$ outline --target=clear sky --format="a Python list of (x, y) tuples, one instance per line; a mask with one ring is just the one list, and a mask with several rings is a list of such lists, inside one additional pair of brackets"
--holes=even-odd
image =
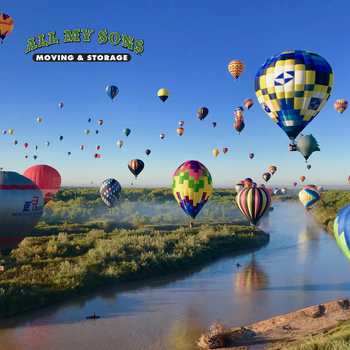
[[(350, 3), (344, 1), (308, 0), (261, 1), (251, 0), (239, 1), (143, 1), (107, 2), (72, 0), (20, 1), (3, 3), (0, 12), (10, 15), (14, 21), (14, 29), (0, 46), (1, 82), (1, 130), (14, 129), (14, 135), (0, 133), (0, 168), (22, 174), (29, 167), (36, 164), (48, 164), (60, 172), (63, 186), (94, 186), (99, 186), (106, 178), (115, 178), (125, 187), (170, 187), (173, 174), (179, 165), (190, 159), (198, 160), (208, 168), (212, 176), (214, 187), (234, 187), (237, 181), (250, 177), (257, 183), (263, 182), (261, 175), (272, 165), (277, 166), (277, 171), (268, 183), (269, 187), (290, 186), (295, 181), (301, 184), (299, 176), (307, 176), (304, 184), (327, 185), (346, 185), (350, 169), (349, 165), (350, 143), (350, 108), (341, 115), (334, 109), (333, 103), (338, 99), (350, 100), (350, 69), (348, 52)], [(318, 141), (321, 151), (312, 154), (308, 162), (313, 167), (307, 171), (304, 159), (300, 152), (288, 152), (289, 139), (281, 128), (275, 124), (259, 105), (254, 88), (254, 78), (261, 65), (270, 57), (284, 51), (296, 49), (314, 52), (326, 59), (333, 68), (334, 82), (332, 94), (322, 111), (303, 131), (304, 136), (311, 133)], [(32, 55), (38, 53), (130, 53), (131, 62), (33, 62)], [(99, 30), (105, 30), (144, 40), (144, 53), (138, 55), (119, 45), (97, 43)], [(25, 54), (28, 38), (55, 31), (60, 43)], [(63, 43), (65, 29), (94, 29), (90, 43)], [(248, 98), (253, 99), (254, 104), (249, 111), (244, 110), (245, 128), (239, 136), (233, 127), (235, 109)], [(245, 70), (236, 82), (227, 69), (229, 62), (236, 59), (245, 62)], [(133, 158), (143, 159), (145, 168), (136, 181), (126, 165)], [(119, 93), (112, 102), (105, 90), (109, 84), (119, 87)], [(161, 87), (170, 91), (169, 99), (163, 104), (156, 94)], [(202, 122), (197, 117), (198, 107), (207, 107), (210, 113)], [(176, 131), (180, 120), (184, 121), (185, 133), (180, 137)], [(96, 145), (100, 145), (100, 160), (93, 157)], [(123, 128), (131, 128), (131, 134), (127, 139), (123, 132)], [(221, 153), (215, 158), (211, 152), (217, 148)], [(118, 139), (125, 143), (122, 148), (117, 147)], [(252, 161), (248, 156), (249, 152), (256, 154)], [(228, 152), (224, 155), (221, 150), (227, 146)], [(104, 121), (102, 127), (97, 123), (100, 118)], [(145, 149), (151, 149), (151, 154), (146, 156)], [(89, 135), (84, 134), (85, 128), (91, 131)], [(60, 102), (65, 103), (63, 108), (57, 107)], [(159, 136), (160, 132), (165, 134), (163, 141)], [(26, 141), (29, 145), (27, 149), (22, 146)], [(215, 121), (217, 125), (215, 129), (210, 124)]]

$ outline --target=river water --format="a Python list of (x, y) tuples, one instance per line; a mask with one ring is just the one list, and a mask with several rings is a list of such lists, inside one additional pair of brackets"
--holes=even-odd
[[(210, 325), (217, 321), (225, 321), (231, 327), (246, 325), (278, 315), (295, 311), (299, 309), (340, 298), (350, 298), (350, 265), (332, 237), (323, 230), (319, 228), (300, 203), (289, 203), (273, 202), (274, 211), (260, 221), (259, 228), (270, 234), (270, 242), (264, 247), (254, 251), (227, 255), (219, 259), (175, 275), (126, 284), (122, 287), (107, 288), (48, 307), (5, 319), (0, 320), (0, 349), (15, 350), (39, 350), (58, 349), (71, 350), (90, 348), (96, 349), (139, 350), (143, 349), (154, 350), (193, 350), (202, 330), (208, 331)], [(94, 312), (102, 318), (95, 320), (88, 320), (84, 318)], [(237, 261), (243, 266), (237, 269)]]

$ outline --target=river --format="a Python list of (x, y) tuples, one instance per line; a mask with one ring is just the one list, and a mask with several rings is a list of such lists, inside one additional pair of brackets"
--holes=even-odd
[[(270, 242), (264, 247), (254, 251), (237, 254), (230, 254), (182, 273), (140, 282), (127, 283), (122, 287), (109, 287), (50, 306), (20, 315), (0, 320), (0, 349), (13, 350), (71, 350), (90, 348), (102, 350), (106, 349), (127, 350), (192, 350), (202, 330), (209, 331), (209, 326), (216, 321), (225, 321), (231, 327), (246, 325), (278, 315), (295, 311), (299, 309), (340, 298), (348, 298), (350, 293), (349, 263), (338, 247), (335, 240), (315, 223), (300, 203), (273, 202), (274, 211), (260, 221), (259, 228), (270, 234)], [(88, 320), (84, 318), (94, 312), (102, 318), (95, 320)], [(237, 268), (238, 260), (242, 267)]]

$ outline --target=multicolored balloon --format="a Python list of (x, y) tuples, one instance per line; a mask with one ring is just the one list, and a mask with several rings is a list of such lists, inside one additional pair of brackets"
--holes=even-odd
[(228, 66), (228, 69), (231, 74), (235, 79), (236, 82), (238, 78), (241, 75), (244, 70), (245, 66), (243, 62), (238, 60), (233, 60), (235, 61), (231, 61)]
[(293, 182), (293, 183), (294, 188), (297, 184), (297, 182)]
[(95, 130), (95, 134), (98, 134), (100, 132), (97, 130)]
[(164, 105), (164, 103), (168, 98), (170, 94), (168, 90), (163, 88), (158, 91), (158, 96), (161, 100), (163, 103)]
[(138, 178), (136, 177), (140, 174), (144, 167), (144, 163), (142, 160), (138, 159), (133, 159), (128, 163), (128, 167), (131, 172), (132, 172), (135, 177), (136, 180)]
[(117, 140), (117, 144), (119, 147), (120, 149), (123, 145), (123, 141), (119, 140), (118, 142)]
[(317, 189), (317, 187), (313, 185), (308, 185), (303, 187), (303, 188), (299, 193), (299, 198), (301, 202), (308, 211), (312, 209), (321, 199), (321, 195)]
[(350, 235), (350, 204), (347, 204), (339, 210), (336, 216), (334, 223), (334, 235), (336, 239), (338, 245), (341, 250), (346, 257), (350, 260), (350, 252), (349, 248), (350, 238), (349, 233)]
[(13, 20), (10, 16), (6, 15), (8, 14), (0, 13), (0, 35), (1, 43), (3, 43), (4, 38), (8, 36), (6, 35), (9, 35), (13, 28), (14, 24)]
[(269, 167), (269, 171), (272, 175), (277, 171), (277, 167), (275, 166), (271, 166)]
[(271, 57), (261, 66), (256, 75), (255, 80), (255, 90), (258, 100), (262, 107), (272, 120), (285, 132), (292, 142), (307, 125), (314, 119), (324, 106), (329, 98), (332, 91), (333, 83), (333, 72), (331, 67), (325, 59), (314, 53), (298, 50), (283, 52)]
[(80, 149), (83, 150), (84, 148), (83, 144), (82, 146), (81, 144)]
[(103, 120), (98, 120), (99, 125), (102, 125), (103, 124)]
[(216, 122), (212, 122), (212, 127), (215, 128), (217, 124)]
[(111, 99), (113, 103), (113, 100), (117, 95), (119, 91), (119, 89), (115, 86), (111, 85), (113, 86), (107, 86), (106, 88), (106, 92), (107, 94)]
[(90, 130), (86, 129), (85, 132), (87, 135), (90, 133)]
[(256, 188), (245, 188), (236, 195), (236, 200), (237, 206), (242, 213), (248, 219), (250, 223), (254, 226), (267, 211), (269, 208), (271, 203), (271, 199), (270, 195), (267, 190), (263, 188), (259, 188), (255, 187)]
[(346, 100), (342, 99), (338, 100), (334, 103), (334, 105), (335, 109), (341, 114), (346, 110), (348, 106), (348, 102)]
[(222, 151), (225, 155), (228, 151), (228, 148), (222, 148)]
[(244, 186), (245, 188), (249, 188), (253, 187), (253, 182), (251, 178), (246, 178), (244, 181)]
[(146, 148), (145, 153), (148, 157), (151, 152), (151, 150), (147, 149)]
[(106, 205), (110, 208), (114, 207), (119, 199), (121, 195), (122, 189), (120, 183), (116, 180), (112, 178), (106, 180), (101, 184), (100, 189), (100, 194), (102, 199)]
[(201, 107), (198, 109), (197, 116), (200, 120), (204, 120), (206, 116), (207, 116), (209, 112), (208, 108), (205, 107)]
[(268, 182), (271, 177), (271, 174), (268, 172), (266, 172), (262, 174), (262, 178), (266, 181), (264, 182)]
[(184, 125), (184, 121), (180, 121), (178, 122), (179, 126), (183, 126)]
[(237, 193), (242, 190), (244, 189), (244, 185), (239, 183), (237, 183), (235, 187), (235, 189)]
[(131, 132), (132, 131), (128, 128), (125, 128), (123, 131), (123, 132), (127, 138), (130, 134)]
[(306, 166), (308, 170), (311, 168), (311, 165), (309, 164)]
[(180, 127), (178, 129), (177, 127), (177, 132), (181, 137), (184, 132), (185, 131), (184, 128)]
[(17, 142), (19, 141), (15, 140), (12, 142), (16, 145), (19, 143)]
[(49, 146), (50, 144), (50, 142), (46, 142), (46, 146)]
[(252, 99), (246, 99), (244, 102), (245, 107), (249, 110), (252, 106), (254, 103)]
[(281, 190), (282, 193), (285, 194), (287, 190), (284, 186)]
[(63, 103), (59, 103), (58, 106), (61, 108), (63, 108), (64, 104)]
[(245, 125), (243, 121), (239, 121), (235, 123), (234, 126), (235, 130), (239, 133), (238, 134), (240, 134), (240, 132), (244, 129)]
[(160, 138), (163, 139), (164, 139), (165, 135), (166, 134), (161, 133), (163, 134), (160, 134)]
[(322, 191), (323, 189), (322, 185), (321, 187), (320, 185), (318, 188), (319, 191)]
[(174, 197), (185, 213), (193, 219), (197, 216), (200, 211), (207, 202), (212, 191), (212, 178), (207, 168), (201, 163), (195, 160), (188, 160), (179, 166), (175, 172), (172, 179), (172, 186)]
[(305, 176), (301, 176), (300, 179), (302, 182), (306, 179)]
[(71, 155), (71, 152), (67, 152), (68, 155)]
[(250, 159), (253, 159), (254, 158), (254, 154), (252, 153), (250, 153), (249, 156)]

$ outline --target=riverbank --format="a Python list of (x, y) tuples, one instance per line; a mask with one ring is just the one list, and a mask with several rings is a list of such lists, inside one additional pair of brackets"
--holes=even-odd
[[(220, 350), (231, 350), (235, 349), (246, 350), (271, 349), (269, 350), (288, 349), (292, 350), (333, 349), (343, 349), (350, 348), (350, 316), (349, 299), (341, 299), (327, 303), (306, 308), (287, 314), (274, 317), (246, 326), (238, 327), (227, 330), (221, 329), (221, 334), (226, 337), (226, 347), (221, 347)], [(206, 344), (204, 339), (209, 339), (208, 335), (203, 334), (199, 342), (200, 349), (214, 349), (214, 347), (205, 347)], [(221, 326), (216, 325), (215, 330)], [(216, 333), (216, 338), (220, 335)]]
[(51, 304), (78, 294), (103, 286), (112, 285), (128, 281), (169, 274), (183, 270), (229, 252), (238, 252), (248, 249), (261, 247), (269, 242), (269, 235), (257, 229), (253, 229), (249, 226), (223, 225), (212, 226), (204, 225), (192, 229), (183, 227), (173, 231), (157, 230), (150, 228), (141, 228), (132, 230), (116, 229), (109, 233), (101, 229), (94, 229), (86, 233), (70, 234), (60, 232), (57, 236), (29, 237), (21, 243), (18, 249), (14, 250), (7, 259), (6, 270), (0, 273), (0, 317), (5, 317)]

